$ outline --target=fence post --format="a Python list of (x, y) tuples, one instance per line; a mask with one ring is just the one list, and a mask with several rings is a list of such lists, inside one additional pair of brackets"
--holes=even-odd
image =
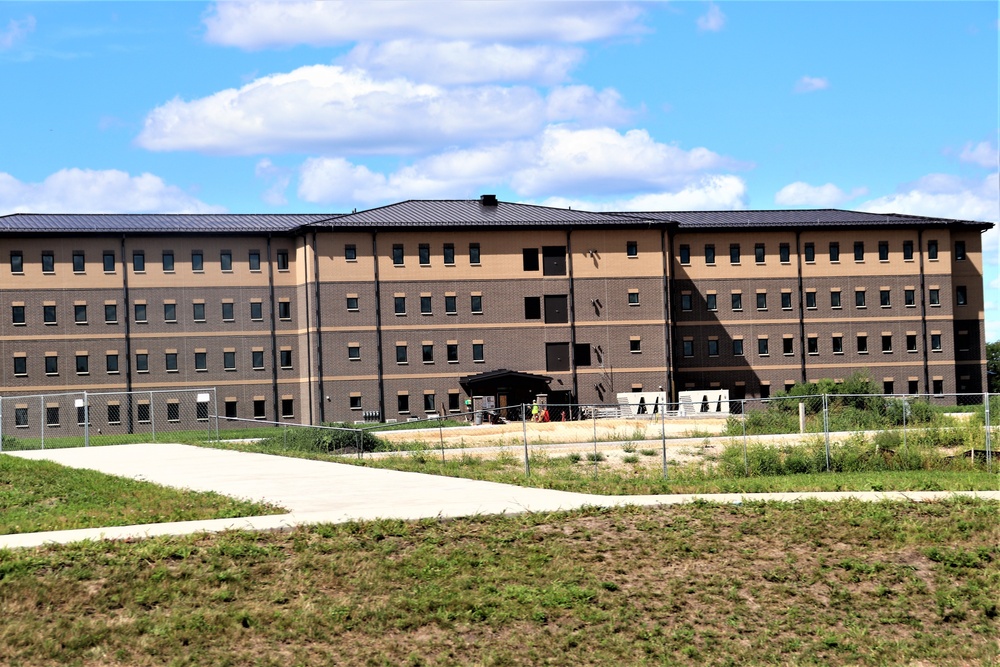
[(596, 415), (597, 411), (596, 406), (592, 406), (593, 435), (594, 443), (594, 473), (596, 477), (598, 466), (598, 451), (597, 446)]
[(904, 396), (902, 399), (902, 417), (903, 439), (903, 443), (904, 455), (908, 455), (907, 442), (907, 424), (906, 420), (909, 409), (909, 404)]
[(87, 392), (83, 391), (84, 428), (85, 432), (85, 447), (89, 447), (89, 441), (90, 437), (89, 426), (90, 419), (89, 410), (89, 400)]
[(829, 417), (828, 394), (824, 393), (823, 396), (823, 416), (825, 440), (826, 471), (830, 472), (830, 438)]
[(3, 409), (2, 411), (3, 400), (4, 399), (0, 398), (0, 452), (4, 451), (3, 450)]
[(747, 448), (747, 427), (746, 422), (747, 418), (746, 405), (746, 399), (742, 399), (742, 429), (743, 451), (743, 455), (745, 472), (745, 476), (749, 477), (748, 455)]
[(152, 437), (154, 444), (156, 441), (155, 416), (155, 408), (153, 400), (154, 394), (151, 390), (149, 393), (149, 404), (150, 420)]
[(528, 439), (526, 429), (526, 424), (525, 405), (523, 402), (521, 405), (522, 429), (524, 453), (525, 473), (525, 477), (530, 477), (530, 460), (528, 446)]
[(984, 393), (985, 439), (986, 457), (988, 472), (992, 473), (991, 430), (991, 422), (989, 391), (988, 391)]
[(39, 396), (41, 412), (40, 416), (41, 420), (41, 449), (44, 450), (45, 448), (45, 431), (46, 417), (45, 396)]
[(215, 439), (217, 443), (220, 440), (219, 423), (218, 407), (217, 394), (217, 388), (213, 388), (212, 392), (213, 396), (213, 402), (214, 406), (213, 410), (215, 425)]
[(662, 456), (662, 461), (663, 475), (664, 479), (668, 479), (668, 474), (666, 450), (665, 423), (665, 414), (667, 406), (666, 400), (664, 403), (660, 411), (661, 423), (661, 434)]
[(445, 449), (443, 441), (443, 425), (442, 423), (443, 417), (439, 415), (437, 419), (439, 427), (439, 442), (441, 450), (442, 462), (443, 466), (445, 463)]

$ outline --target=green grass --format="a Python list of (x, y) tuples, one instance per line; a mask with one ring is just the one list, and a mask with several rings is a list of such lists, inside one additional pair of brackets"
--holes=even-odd
[(7, 534), (152, 523), (250, 516), (281, 513), (281, 509), (271, 505), (229, 498), (220, 494), (183, 491), (82, 469), (73, 469), (47, 461), (34, 461), (0, 454), (0, 534)]
[(280, 533), (232, 533), (123, 542), (82, 543), (0, 553), (0, 663), (23, 665), (260, 665), (635, 665), (991, 665), (998, 660), (1000, 577), (999, 503), (959, 499), (940, 503), (750, 503), (733, 507), (704, 503), (658, 508), (587, 509), (575, 512), (412, 522), (382, 521), (319, 526)]

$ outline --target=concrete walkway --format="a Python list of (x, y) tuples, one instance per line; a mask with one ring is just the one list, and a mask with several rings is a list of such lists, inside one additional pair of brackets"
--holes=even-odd
[[(697, 499), (733, 503), (749, 500), (792, 501), (807, 498), (834, 500), (850, 497), (873, 501), (889, 498), (916, 501), (935, 500), (956, 494), (947, 492), (852, 492), (687, 495), (605, 496), (529, 488), (488, 482), (361, 467), (344, 464), (172, 444), (147, 444), (83, 448), (39, 450), (6, 453), (30, 459), (45, 459), (69, 466), (198, 491), (213, 491), (234, 497), (267, 501), (290, 510), (282, 515), (84, 529), (0, 536), (0, 548), (27, 547), (92, 539), (132, 539), (160, 535), (176, 535), (237, 529), (256, 530), (287, 529), (298, 525), (384, 518), (412, 519), (566, 510), (587, 506), (660, 505), (687, 503)], [(983, 498), (1000, 499), (1000, 491), (968, 493)]]

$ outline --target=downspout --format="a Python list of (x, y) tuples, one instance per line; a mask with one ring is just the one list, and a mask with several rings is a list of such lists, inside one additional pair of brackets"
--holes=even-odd
[(674, 337), (672, 333), (673, 321), (670, 315), (670, 307), (671, 301), (669, 297), (672, 290), (673, 277), (672, 272), (672, 234), (668, 233), (669, 227), (665, 225), (661, 230), (661, 254), (663, 269), (663, 273), (661, 281), (662, 297), (662, 308), (664, 323), (664, 340), (665, 344), (664, 355), (666, 376), (664, 388), (667, 403), (673, 402), (673, 382), (674, 370), (672, 364), (672, 341)]
[(372, 231), (372, 255), (374, 266), (375, 312), (377, 375), (379, 418), (381, 422), (385, 422), (385, 398), (383, 357), (383, 336), (381, 316), (381, 306), (379, 264), (379, 256), (377, 248), (377, 231)]
[(798, 304), (800, 347), (801, 382), (807, 382), (806, 357), (806, 342), (804, 320), (804, 313), (803, 292), (804, 288), (803, 279), (802, 259), (800, 253), (800, 230), (796, 230), (796, 251), (798, 282)]
[(918, 241), (916, 250), (919, 258), (919, 283), (921, 318), (921, 332), (923, 343), (922, 347), (924, 383), (925, 393), (931, 394), (931, 388), (929, 370), (929, 345), (927, 321), (927, 313), (923, 248), (922, 237), (922, 228), (918, 228)]
[(132, 305), (130, 301), (130, 294), (128, 282), (128, 264), (125, 260), (126, 246), (126, 238), (123, 233), (120, 244), (123, 285), (123, 302), (125, 333), (124, 337), (125, 351), (125, 371), (127, 404), (126, 408), (127, 420), (127, 432), (131, 435), (134, 431), (132, 393), (133, 386), (132, 381), (131, 352), (131, 323), (130, 316)]
[[(308, 262), (307, 260), (303, 273), (304, 284), (303, 293), (305, 316), (306, 349), (307, 359), (307, 390), (309, 409), (308, 415), (310, 424), (313, 424), (313, 413), (315, 404), (314, 399), (312, 372), (312, 352), (310, 312), (309, 301), (309, 275)], [(302, 235), (304, 259), (308, 260), (309, 241), (306, 233)]]
[(273, 271), (273, 265), (271, 259), (271, 234), (268, 234), (267, 239), (268, 278), (269, 294), (269, 309), (272, 368), (272, 387), (273, 421), (278, 423), (279, 419), (277, 361), (275, 303), (275, 293)]
[(577, 401), (579, 396), (578, 389), (578, 377), (576, 359), (576, 334), (575, 311), (575, 297), (573, 267), (573, 255), (571, 243), (571, 239), (572, 229), (567, 229), (566, 239), (567, 245), (567, 253), (569, 260), (569, 315), (571, 346), (570, 354), (573, 400)]
[[(319, 399), (319, 423), (325, 423), (325, 395), (323, 361), (323, 344), (322, 313), (320, 300), (321, 290), (317, 234), (314, 230), (313, 233), (314, 271), (315, 293), (316, 325), (317, 367)], [(310, 374), (313, 369), (310, 365)]]

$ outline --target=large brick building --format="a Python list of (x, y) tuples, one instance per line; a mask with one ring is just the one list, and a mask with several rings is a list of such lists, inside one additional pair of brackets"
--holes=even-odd
[(991, 223), (833, 210), (705, 212), (597, 213), (500, 202), (486, 195), (480, 200), (410, 201), (347, 215), (64, 215), (16, 214), (0, 217), (0, 298), (9, 313), (0, 319), (2, 391), (5, 396), (76, 390), (105, 391), (217, 386), (221, 411), (230, 416), (306, 422), (360, 420), (366, 412), (388, 420), (462, 411), (467, 394), (488, 386), (501, 403), (542, 387), (554, 402), (614, 403), (619, 392), (721, 388), (738, 397), (767, 396), (797, 381), (844, 377), (864, 368), (890, 393), (980, 392), (985, 386), (981, 234)]

